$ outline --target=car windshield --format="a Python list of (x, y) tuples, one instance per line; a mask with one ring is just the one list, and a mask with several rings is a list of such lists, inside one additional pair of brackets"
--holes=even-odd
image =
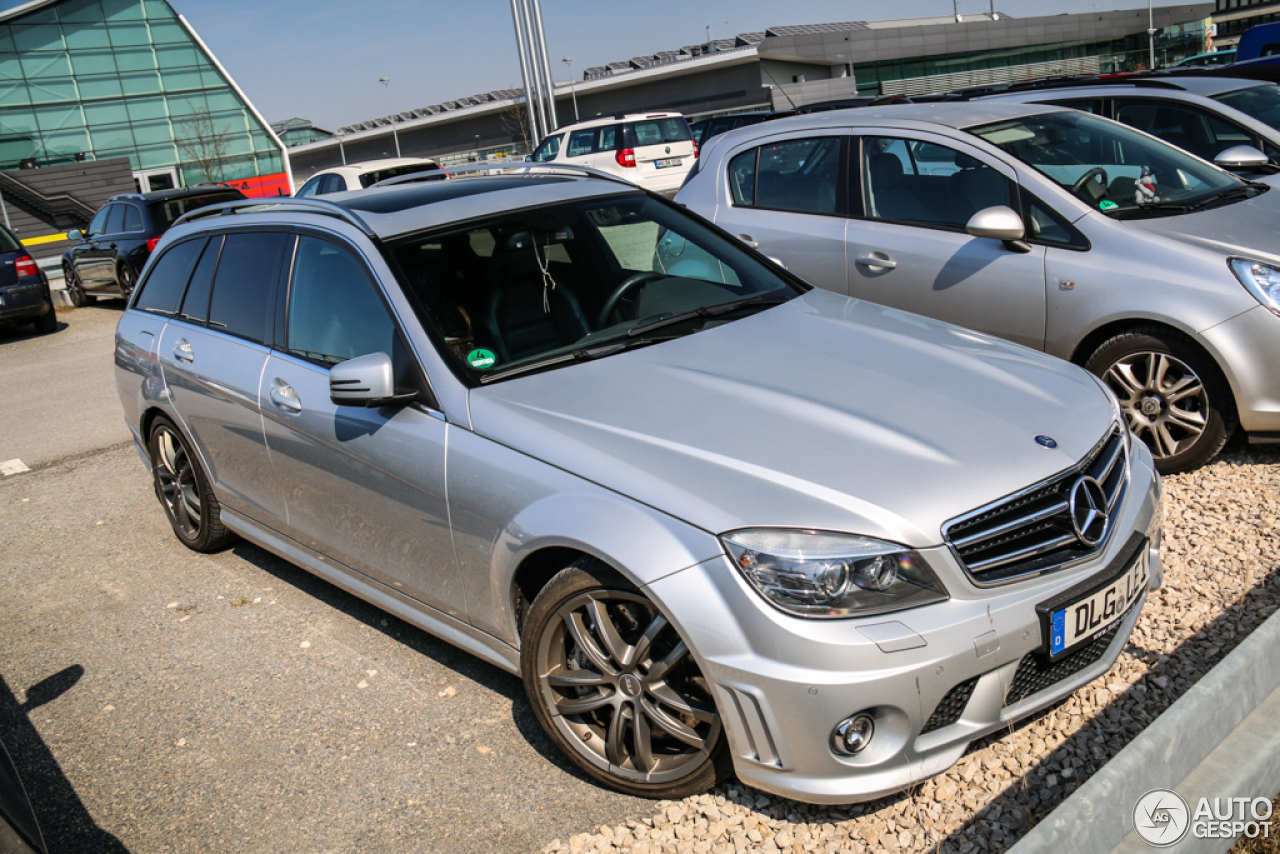
[(188, 212), (210, 205), (233, 201), (245, 198), (244, 194), (237, 190), (229, 189), (222, 192), (212, 192), (199, 195), (187, 196), (149, 203), (148, 210), (152, 221), (158, 233), (166, 231), (176, 219)]
[(395, 177), (422, 172), (437, 171), (441, 168), (436, 163), (425, 163), (421, 164), (404, 165), (368, 172), (358, 177), (362, 187), (367, 188), (380, 181)]
[(1215, 95), (1213, 98), (1262, 122), (1275, 129), (1280, 129), (1280, 86), (1273, 84), (1264, 84)]
[(463, 379), (475, 384), (601, 357), (693, 333), (795, 297), (803, 288), (682, 210), (642, 194), (536, 208), (448, 231), (404, 238), (390, 245), (405, 289), (413, 298), (420, 317)]
[(1123, 125), (1082, 112), (1066, 111), (1031, 115), (969, 128), (968, 131), (1024, 162), (1086, 202), (1115, 217), (1172, 214), (1198, 208), (1218, 200), (1225, 202), (1254, 193), (1251, 185), (1164, 142), (1158, 141)]

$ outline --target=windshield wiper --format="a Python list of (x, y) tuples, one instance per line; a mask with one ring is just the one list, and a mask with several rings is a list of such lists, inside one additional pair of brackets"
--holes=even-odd
[(603, 342), (561, 353), (551, 355), (529, 362), (518, 364), (481, 375), (480, 382), (484, 384), (503, 378), (539, 371), (567, 364), (589, 361), (613, 355), (628, 350), (676, 338), (681, 336), (656, 336), (658, 337), (635, 338), (607, 343), (613, 339), (607, 339)]
[(1270, 189), (1267, 185), (1256, 182), (1247, 182), (1242, 186), (1229, 187), (1210, 196), (1193, 203), (1173, 202), (1173, 201), (1131, 205), (1116, 208), (1108, 212), (1114, 215), (1148, 212), (1194, 212), (1218, 203), (1254, 197)]
[(633, 327), (625, 333), (630, 337), (637, 337), (654, 330), (676, 325), (693, 319), (713, 317), (729, 313), (740, 308), (758, 305), (764, 307), (772, 307), (789, 301), (794, 297), (770, 297), (767, 293), (708, 307), (701, 307)]

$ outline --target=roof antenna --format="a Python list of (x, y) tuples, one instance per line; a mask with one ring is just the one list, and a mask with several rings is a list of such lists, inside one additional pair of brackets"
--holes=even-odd
[(798, 109), (795, 104), (785, 90), (773, 77), (763, 63), (761, 63), (760, 67), (776, 88), (781, 92), (788, 102), (793, 110)]

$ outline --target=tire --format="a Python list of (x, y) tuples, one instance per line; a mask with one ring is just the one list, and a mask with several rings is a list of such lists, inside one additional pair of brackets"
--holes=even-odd
[(43, 315), (35, 319), (33, 323), (36, 332), (40, 334), (50, 334), (57, 330), (58, 323), (56, 313), (52, 305), (50, 305), (49, 310)]
[(1215, 458), (1237, 427), (1235, 407), (1228, 385), (1214, 361), (1182, 334), (1162, 327), (1139, 327), (1113, 337), (1097, 348), (1084, 364), (1087, 369), (1104, 380), (1119, 399), (1131, 430), (1149, 446), (1160, 474), (1172, 474), (1197, 468)]
[(72, 305), (77, 308), (94, 303), (97, 299), (87, 293), (74, 270), (70, 268), (64, 268), (64, 282)]
[(169, 419), (159, 415), (152, 424), (148, 442), (149, 455), (151, 460), (156, 494), (179, 540), (190, 549), (204, 553), (218, 551), (232, 542), (236, 536), (221, 524), (219, 505), (201, 465), (189, 448), (187, 441)]
[(544, 732), (577, 767), (600, 785), (634, 796), (657, 799), (677, 799), (706, 790), (727, 777), (733, 769), (727, 743), (708, 685), (676, 630), (647, 598), (611, 568), (592, 558), (583, 558), (558, 573), (535, 598), (522, 631), (521, 665), (526, 691)]
[(136, 284), (136, 275), (128, 263), (123, 263), (118, 267), (117, 274), (117, 281), (122, 298), (128, 301), (133, 291)]

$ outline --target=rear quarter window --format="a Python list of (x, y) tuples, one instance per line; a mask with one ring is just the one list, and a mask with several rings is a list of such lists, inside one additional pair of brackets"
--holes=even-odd
[(176, 313), (192, 272), (207, 241), (202, 237), (180, 243), (167, 250), (152, 266), (141, 286), (141, 290), (133, 306), (137, 309), (165, 314)]

